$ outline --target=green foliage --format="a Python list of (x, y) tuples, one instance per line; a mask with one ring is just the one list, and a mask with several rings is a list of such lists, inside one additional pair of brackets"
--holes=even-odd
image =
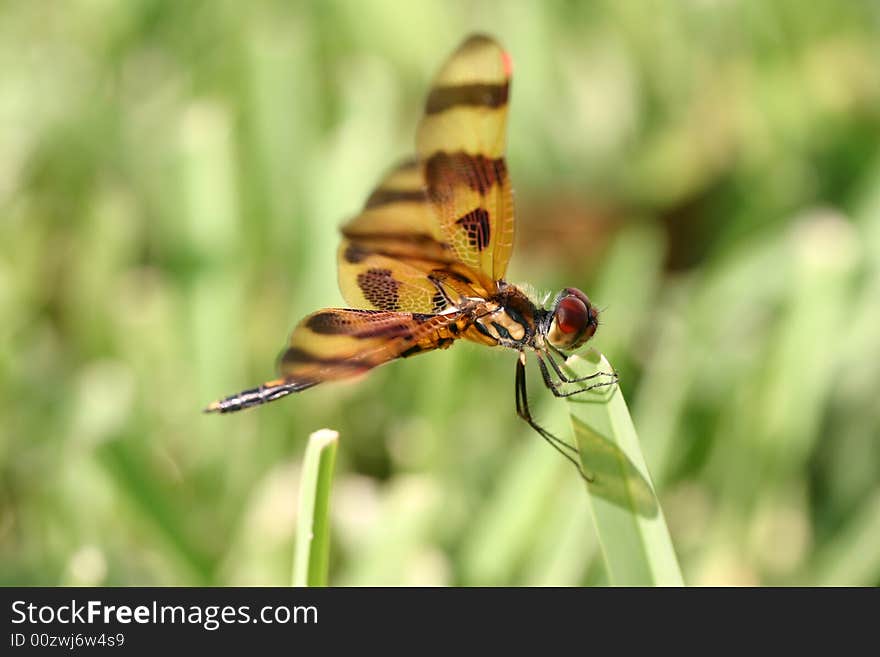
[[(586, 486), (609, 583), (615, 585), (649, 586), (654, 585), (683, 586), (682, 577), (662, 511), (656, 497), (633, 423), (619, 387), (615, 384), (600, 386), (579, 395), (568, 397), (573, 433), (586, 479)], [(612, 373), (613, 369), (606, 359), (590, 351), (586, 360), (573, 356), (565, 362), (574, 378), (600, 375), (591, 383), (608, 382), (601, 373)]]
[(339, 436), (337, 432), (326, 429), (311, 434), (305, 453), (299, 495), (296, 541), (292, 581), (294, 586), (327, 586), (328, 576), (330, 540), (330, 500), (335, 462)]
[[(360, 381), (324, 386), (253, 411), (222, 417), (200, 414), (206, 402), (273, 377), (273, 363), (295, 321), (319, 307), (343, 305), (334, 273), (338, 225), (357, 210), (384, 169), (412, 150), (415, 123), (434, 68), (466, 34), (479, 29), (497, 35), (515, 59), (508, 152), (518, 211), (517, 243), (508, 278), (546, 292), (577, 285), (603, 310), (594, 345), (617, 367), (647, 468), (626, 454), (655, 492), (687, 584), (879, 584), (880, 404), (880, 66), (880, 16), (875, 3), (765, 1), (657, 3), (447, 3), (187, 3), (145, 0), (113, 3), (3, 3), (0, 17), (0, 315), (0, 584), (287, 584), (306, 435), (329, 425), (341, 433), (330, 514), (330, 584), (608, 584), (611, 580), (576, 471), (514, 416), (514, 354), (467, 344), (382, 367)], [(546, 393), (534, 371), (529, 385), (535, 417), (560, 434), (569, 431), (568, 405)]]

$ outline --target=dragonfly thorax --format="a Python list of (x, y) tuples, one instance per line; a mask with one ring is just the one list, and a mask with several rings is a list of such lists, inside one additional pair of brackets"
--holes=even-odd
[(534, 347), (535, 337), (541, 332), (542, 312), (519, 287), (499, 281), (497, 293), (487, 300), (474, 300), (461, 309), (470, 325), (465, 337), (473, 341), (492, 346), (498, 345), (520, 350), (526, 347)]

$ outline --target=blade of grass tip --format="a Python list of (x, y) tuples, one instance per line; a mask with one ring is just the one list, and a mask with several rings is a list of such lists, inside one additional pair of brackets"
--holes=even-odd
[[(592, 480), (585, 485), (610, 585), (662, 586), (683, 586), (683, 579), (661, 508), (655, 494), (631, 417), (618, 385), (614, 384), (569, 397), (568, 409), (583, 469)], [(613, 372), (612, 367), (604, 356), (592, 350), (583, 358), (572, 356), (566, 363), (567, 370), (580, 378), (598, 372)]]
[(297, 586), (326, 586), (328, 577), (329, 551), (329, 501), (339, 434), (334, 430), (322, 429), (311, 434), (305, 454), (301, 478), (292, 585)]

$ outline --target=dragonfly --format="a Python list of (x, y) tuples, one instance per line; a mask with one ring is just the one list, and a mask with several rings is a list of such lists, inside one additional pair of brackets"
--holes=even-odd
[(513, 195), (505, 157), (507, 120), (513, 67), (510, 55), (491, 37), (479, 34), (466, 38), (442, 66), (431, 87), (416, 134), (416, 155), (390, 170), (367, 199), (360, 214), (343, 226), (337, 257), (339, 287), (350, 308), (326, 308), (308, 315), (295, 327), (279, 361), (279, 378), (211, 403), (204, 412), (227, 414), (271, 402), (326, 382), (352, 378), (391, 361), (450, 347), (459, 339), (518, 351), (515, 380), (516, 413), (584, 474), (576, 458), (576, 448), (539, 425), (531, 414), (526, 385), (526, 354), (534, 354), (545, 385), (557, 397), (568, 397), (617, 382), (616, 372), (571, 377), (557, 360), (591, 340), (599, 324), (599, 310), (581, 290), (570, 286), (557, 294), (547, 309), (522, 288), (504, 280), (513, 248), (515, 228)]

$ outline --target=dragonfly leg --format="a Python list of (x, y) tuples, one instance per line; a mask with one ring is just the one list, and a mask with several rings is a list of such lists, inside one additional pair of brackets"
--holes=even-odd
[(577, 455), (578, 451), (575, 447), (560, 439), (542, 427), (533, 419), (529, 406), (526, 386), (525, 357), (524, 352), (520, 352), (520, 356), (517, 362), (516, 377), (515, 385), (517, 414), (524, 420), (543, 438), (555, 449), (573, 464), (584, 479), (589, 482), (593, 482), (593, 478), (584, 472), (578, 460), (573, 455)]
[[(613, 377), (615, 381), (619, 378), (616, 372), (609, 373), (603, 372), (597, 372), (593, 374), (582, 377), (570, 378), (561, 368), (556, 361), (552, 353), (548, 350), (543, 352), (554, 371), (562, 383), (577, 383), (593, 379), (600, 376), (606, 376)], [(566, 358), (565, 354), (555, 347), (549, 345), (552, 351), (564, 359)]]
[[(542, 356), (539, 352), (537, 355), (539, 365), (546, 387), (550, 389), (554, 396), (562, 398), (577, 395), (597, 388), (610, 386), (616, 384), (618, 379), (616, 373), (607, 376), (611, 376), (612, 380), (595, 383), (572, 391), (562, 391), (562, 385), (568, 383), (575, 383), (585, 381), (606, 373), (600, 372), (590, 376), (577, 379), (567, 379), (560, 377), (561, 381), (554, 381), (546, 364)], [(559, 374), (560, 372), (558, 366), (549, 354), (546, 354), (554, 370)]]

